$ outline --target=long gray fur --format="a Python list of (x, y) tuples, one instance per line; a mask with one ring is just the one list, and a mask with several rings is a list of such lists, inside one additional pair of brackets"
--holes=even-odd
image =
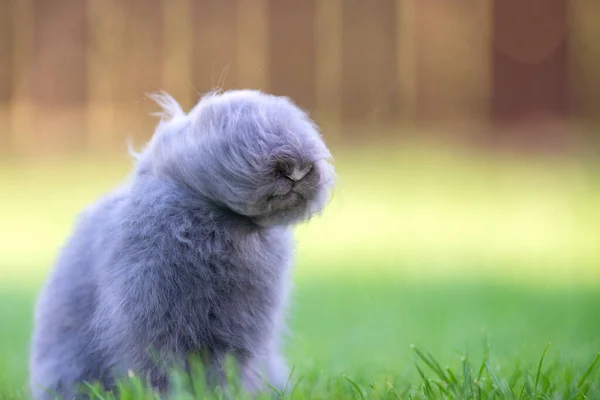
[(57, 394), (66, 399), (75, 398), (80, 382), (100, 382), (110, 389), (116, 379), (130, 372), (149, 379), (158, 390), (167, 391), (167, 367), (184, 362), (189, 355), (202, 354), (208, 383), (223, 383), (222, 361), (229, 353), (238, 360), (243, 383), (250, 392), (263, 390), (265, 381), (278, 388), (284, 387), (289, 373), (280, 349), (290, 282), (290, 269), (293, 262), (293, 225), (309, 218), (326, 206), (335, 179), (331, 156), (312, 120), (288, 99), (250, 90), (207, 93), (188, 114), (166, 92), (152, 96), (164, 109), (161, 121), (146, 148), (139, 155), (132, 178), (81, 213), (71, 238), (66, 242), (37, 302), (30, 360), (30, 385), (35, 399), (53, 398)]

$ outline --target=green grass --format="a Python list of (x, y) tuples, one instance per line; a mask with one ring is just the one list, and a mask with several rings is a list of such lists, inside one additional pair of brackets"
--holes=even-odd
[[(547, 343), (552, 343), (544, 360), (537, 395), (544, 393), (550, 398), (565, 398), (564, 393), (575, 393), (587, 369), (600, 349), (600, 320), (598, 312), (600, 293), (589, 291), (527, 289), (493, 285), (423, 284), (417, 285), (388, 281), (363, 282), (349, 278), (342, 281), (302, 279), (297, 285), (292, 311), (291, 326), (293, 334), (287, 342), (287, 355), (294, 369), (291, 381), (293, 386), (300, 380), (293, 398), (348, 398), (355, 389), (345, 376), (360, 386), (367, 398), (384, 398), (390, 384), (403, 399), (409, 394), (426, 395), (425, 385), (417, 369), (417, 365), (428, 379), (441, 383), (442, 379), (415, 352), (411, 345), (424, 352), (430, 351), (445, 371), (448, 367), (460, 382), (464, 382), (464, 357), (467, 361), (469, 394), (482, 390), (487, 398), (493, 398), (492, 393), (509, 388), (518, 398), (522, 389), (526, 399), (532, 393), (540, 357)], [(26, 373), (26, 358), (33, 291), (4, 292), (1, 297), (3, 322), (0, 346), (0, 393), (7, 395), (20, 392)], [(589, 388), (588, 398), (600, 397), (600, 371), (596, 367), (583, 381)], [(481, 365), (487, 362), (481, 378), (477, 379)], [(436, 383), (427, 381), (436, 393), (439, 389)]]
[[(341, 183), (325, 215), (298, 229), (299, 249), (286, 353), (293, 369), (288, 397), (301, 399), (376, 398), (550, 398), (600, 398), (600, 367), (596, 358), (600, 350), (600, 258), (598, 247), (600, 229), (600, 180), (592, 168), (572, 160), (546, 159), (527, 160), (494, 158), (435, 149), (373, 151), (364, 149), (359, 152), (339, 152), (337, 163)], [(34, 298), (58, 247), (68, 233), (76, 212), (123, 176), (129, 166), (124, 160), (89, 159), (51, 164), (5, 165), (0, 169), (0, 377), (0, 398), (26, 399), (27, 355)], [(121, 395), (123, 399), (153, 397), (134, 388)], [(181, 391), (175, 398), (192, 398)]]

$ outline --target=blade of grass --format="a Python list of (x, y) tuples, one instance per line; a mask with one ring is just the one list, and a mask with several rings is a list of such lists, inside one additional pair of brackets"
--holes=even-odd
[(506, 397), (514, 398), (514, 397), (510, 388), (507, 388), (505, 384), (502, 383), (494, 372), (490, 365), (487, 362), (485, 363), (488, 373), (497, 387), (500, 392)]
[(450, 392), (443, 386), (443, 383), (436, 380), (434, 380), (433, 383), (439, 388), (440, 392), (445, 394), (446, 396), (450, 396)]
[(291, 392), (290, 394), (290, 398), (294, 399), (294, 394), (295, 394), (301, 382), (304, 380), (305, 376), (300, 376), (293, 387)]
[(433, 391), (430, 385), (429, 381), (426, 377), (422, 370), (421, 370), (417, 364), (415, 364), (416, 367), (420, 376), (422, 377), (424, 383), (425, 393), (428, 398), (433, 392)]
[(585, 397), (589, 388), (589, 382), (587, 382), (588, 377), (591, 375), (600, 361), (600, 353), (598, 353), (582, 377), (579, 381), (577, 385), (577, 391), (570, 398), (580, 398)]
[(479, 382), (479, 380), (480, 382), (483, 375), (483, 373), (486, 367), (487, 360), (485, 357), (478, 371), (478, 375), (476, 380)]
[(471, 369), (468, 362), (467, 357), (462, 357), (463, 381), (462, 396), (466, 398), (467, 397), (469, 397), (472, 392), (472, 387), (473, 383), (471, 377)]
[(96, 398), (100, 400), (105, 400), (105, 398), (100, 391), (97, 385), (93, 385), (87, 382), (84, 382), (84, 384), (91, 393), (93, 397), (91, 398)]
[(444, 381), (449, 384), (450, 382), (449, 378), (448, 378), (439, 364), (428, 351), (428, 356), (425, 356), (421, 351), (416, 348), (413, 344), (411, 347), (420, 359), (434, 372)]
[(360, 395), (361, 399), (366, 400), (364, 395), (361, 389), (351, 378), (346, 375), (343, 375), (343, 378), (349, 382), (357, 393)]
[(580, 387), (585, 383), (587, 379), (592, 373), (600, 361), (600, 353), (598, 353), (595, 357), (592, 363), (588, 368), (580, 380), (578, 384), (578, 387)]
[(537, 391), (543, 363), (546, 354), (549, 347), (551, 343), (548, 343), (545, 348), (543, 352), (540, 360), (538, 366), (535, 383), (534, 386), (534, 395), (537, 394)]
[(389, 394), (393, 394), (394, 398), (399, 400), (404, 396), (400, 396), (397, 392), (395, 388), (390, 382), (386, 382), (386, 388), (387, 386), (385, 398), (386, 400), (391, 395)]
[(524, 383), (520, 392), (519, 397), (518, 399), (520, 400), (524, 397), (523, 396), (525, 389), (526, 385)]

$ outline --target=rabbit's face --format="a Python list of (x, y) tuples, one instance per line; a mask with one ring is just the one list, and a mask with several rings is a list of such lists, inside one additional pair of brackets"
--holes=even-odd
[(329, 192), (333, 185), (334, 171), (330, 161), (331, 156), (316, 127), (307, 115), (286, 98), (245, 90), (209, 96), (201, 101), (189, 116), (196, 119), (189, 132), (201, 140), (201, 151), (198, 156), (201, 167), (197, 172), (204, 175), (203, 192), (213, 200), (222, 204), (239, 214), (252, 218), (258, 224), (264, 226), (290, 224), (309, 218), (324, 207), (329, 198)]

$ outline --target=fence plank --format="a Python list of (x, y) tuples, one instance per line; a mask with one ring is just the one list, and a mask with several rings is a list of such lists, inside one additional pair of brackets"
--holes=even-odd
[(219, 87), (225, 89), (237, 87), (237, 78), (235, 73), (237, 66), (236, 42), (237, 38), (237, 5), (235, 0), (203, 0), (193, 2), (192, 13), (195, 22), (193, 32), (194, 38), (193, 61), (193, 85), (201, 94)]
[[(600, 85), (600, 47), (597, 40), (600, 36), (600, 23), (597, 22), (600, 15), (600, 3), (596, 0), (579, 0), (568, 2), (570, 40), (569, 41), (570, 52), (569, 63), (572, 102), (571, 106), (572, 115), (582, 122), (592, 122), (596, 124), (600, 124)], [(591, 131), (596, 132), (597, 128)]]
[(315, 110), (315, 60), (316, 56), (315, 31), (315, 0), (270, 0), (269, 36), (270, 44), (269, 64), (270, 90), (275, 93), (292, 97), (298, 104), (308, 110)]
[(396, 55), (396, 63), (397, 71), (399, 104), (398, 109), (399, 118), (402, 125), (410, 125), (415, 122), (416, 112), (416, 82), (417, 71), (416, 60), (416, 28), (415, 24), (416, 0), (396, 0), (396, 17), (395, 21), (397, 38), (395, 51)]
[(513, 147), (522, 146), (540, 148), (564, 149), (571, 139), (569, 131), (563, 123), (569, 116), (568, 28), (567, 23), (567, 0), (530, 0), (526, 3), (516, 0), (494, 0), (494, 27), (492, 119), (496, 127), (500, 128), (493, 137), (495, 144)]
[(316, 35), (315, 39), (316, 47), (315, 71), (316, 101), (316, 116), (319, 122), (323, 127), (324, 133), (327, 138), (333, 140), (340, 140), (342, 115), (342, 79), (341, 75), (342, 67), (342, 6), (343, 0), (316, 1)]
[(33, 76), (32, 89), (36, 107), (36, 121), (35, 125), (37, 140), (30, 145), (45, 153), (74, 150), (83, 148), (85, 126), (84, 109), (86, 102), (86, 44), (87, 40), (86, 17), (86, 3), (79, 0), (34, 0), (34, 48), (32, 68)]
[(20, 23), (14, 25), (13, 68), (13, 97), (11, 111), (12, 116), (10, 134), (11, 152), (16, 156), (25, 156), (35, 139), (34, 116), (34, 111), (31, 93), (32, 75), (31, 71), (34, 40), (34, 19), (33, 0), (14, 0), (14, 19)]
[(268, 21), (269, 17), (268, 0), (237, 0), (237, 45), (236, 49), (237, 55), (237, 61), (235, 70), (238, 87), (268, 90), (268, 65), (267, 60), (269, 59), (268, 38)]
[(185, 109), (191, 108), (197, 97), (191, 83), (193, 78), (192, 63), (193, 37), (192, 0), (163, 0), (162, 10), (163, 14), (163, 22), (164, 48), (162, 70), (162, 88), (175, 97)]
[(13, 11), (14, 1), (0, 1), (0, 59), (3, 59), (0, 63), (0, 157), (9, 154), (11, 121), (11, 109), (10, 107), (13, 95), (13, 86), (14, 82), (12, 78), (14, 73), (13, 69), (14, 65), (13, 59), (14, 53), (14, 37), (13, 33), (15, 28)]
[(14, 83), (12, 77), (14, 73), (14, 64), (13, 60), (14, 52), (14, 33), (15, 27), (13, 10), (14, 6), (14, 0), (0, 2), (0, 58), (3, 60), (0, 63), (0, 104), (8, 103), (12, 100), (13, 86)]
[(123, 137), (118, 134), (117, 111), (115, 104), (118, 98), (118, 90), (115, 84), (118, 80), (118, 75), (122, 72), (119, 67), (120, 53), (125, 51), (118, 38), (123, 37), (125, 33), (126, 15), (116, 4), (117, 0), (88, 0), (88, 27), (87, 76), (88, 105), (87, 112), (87, 148), (92, 151), (116, 150)]
[(454, 1), (433, 0), (416, 2), (417, 70), (417, 117), (419, 124), (462, 122), (487, 118), (489, 95), (490, 41), (490, 0), (460, 0)]
[(516, 0), (494, 0), (493, 97), (493, 115), (496, 123), (510, 123), (543, 112), (560, 118), (568, 116), (567, 30), (566, 0), (531, 0), (526, 3)]
[(344, 124), (371, 124), (375, 126), (390, 123), (396, 120), (398, 105), (398, 93), (396, 59), (396, 30), (395, 26), (396, 12), (396, 0), (384, 0), (367, 2), (362, 0), (344, 0), (343, 5), (343, 66), (342, 71), (343, 83), (343, 114)]

